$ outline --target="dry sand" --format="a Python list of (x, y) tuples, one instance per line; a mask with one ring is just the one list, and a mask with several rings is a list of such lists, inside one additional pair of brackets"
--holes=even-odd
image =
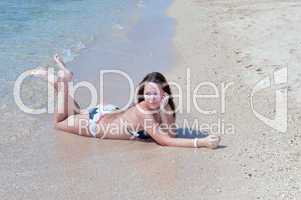
[[(226, 93), (226, 112), (220, 115), (220, 102), (216, 99), (200, 101), (199, 106), (205, 109), (218, 109), (218, 114), (206, 115), (198, 113), (195, 108), (191, 106), (191, 113), (178, 113), (178, 123), (187, 118), (190, 122), (197, 118), (201, 123), (215, 124), (221, 118), (225, 124), (233, 124), (235, 132), (222, 134), (222, 147), (216, 150), (175, 148), (161, 147), (153, 143), (122, 141), (97, 140), (56, 132), (30, 137), (23, 141), (9, 146), (1, 145), (1, 176), (0, 199), (7, 199), (211, 199), (297, 199), (301, 196), (300, 151), (300, 116), (298, 98), (300, 83), (299, 78), (301, 71), (298, 66), (301, 37), (298, 25), (301, 20), (301, 4), (296, 1), (229, 1), (225, 0), (195, 1), (175, 0), (168, 12), (177, 22), (174, 44), (177, 54), (177, 65), (167, 74), (169, 79), (186, 86), (186, 69), (191, 68), (191, 88), (203, 81), (210, 81), (218, 85), (224, 82), (234, 82)], [(278, 65), (287, 65), (289, 69), (289, 91), (288, 132), (281, 133), (271, 128), (256, 118), (250, 107), (250, 92), (256, 81), (270, 74)], [(268, 90), (258, 94), (255, 108), (261, 113), (273, 117), (273, 92)], [(50, 124), (41, 131), (52, 130)], [(188, 91), (184, 89), (185, 96)]]
[[(195, 109), (190, 113), (183, 115), (177, 120), (181, 121), (185, 118), (201, 120), (201, 123), (211, 123), (221, 118), (225, 124), (233, 124), (235, 128), (235, 133), (222, 133), (224, 148), (216, 151), (198, 151), (199, 158), (192, 157), (184, 162), (191, 166), (198, 163), (200, 167), (193, 174), (187, 173), (192, 178), (186, 184), (194, 187), (185, 187), (183, 197), (195, 199), (297, 199), (301, 196), (300, 155), (300, 102), (300, 63), (301, 37), (300, 33), (301, 11), (301, 3), (297, 1), (247, 1), (237, 0), (187, 1), (175, 0), (168, 13), (177, 19), (176, 34), (174, 38), (174, 45), (177, 50), (178, 60), (177, 68), (170, 74), (170, 79), (180, 81), (181, 85), (187, 85), (185, 78), (185, 72), (188, 67), (191, 71), (191, 89), (200, 82), (209, 81), (219, 86), (223, 83), (233, 83), (226, 92), (226, 108), (225, 113), (221, 114), (221, 104), (218, 99), (212, 99), (199, 101), (200, 107), (206, 109), (218, 109), (218, 114), (208, 115), (200, 114)], [(250, 105), (250, 98), (251, 92), (257, 82), (267, 76), (271, 76), (273, 71), (288, 67), (288, 84), (284, 85), (284, 89), (288, 87), (288, 129), (285, 133), (281, 133), (271, 128), (255, 117)], [(270, 118), (275, 115), (275, 88), (268, 88), (254, 96), (254, 108), (260, 113)]]

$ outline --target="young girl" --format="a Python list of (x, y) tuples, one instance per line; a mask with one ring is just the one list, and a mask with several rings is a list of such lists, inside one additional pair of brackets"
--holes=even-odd
[[(56, 54), (53, 58), (60, 68), (53, 82), (49, 82), (54, 86), (57, 95), (62, 98), (58, 103), (56, 111), (54, 115), (54, 122), (55, 128), (67, 132), (84, 136), (93, 137), (104, 139), (113, 139), (128, 140), (132, 139), (143, 140), (151, 138), (158, 144), (163, 146), (186, 147), (200, 147), (217, 148), (221, 137), (210, 135), (205, 138), (185, 139), (187, 138), (176, 138), (174, 127), (176, 118), (175, 111), (175, 107), (169, 86), (165, 78), (161, 73), (155, 72), (150, 73), (143, 79), (139, 85), (138, 96), (138, 102), (125, 110), (120, 110), (117, 106), (111, 105), (99, 105), (83, 112), (78, 110), (80, 110), (78, 105), (70, 95), (68, 91), (68, 83), (72, 80), (73, 74), (66, 68), (64, 63), (60, 57)], [(41, 69), (37, 69), (32, 72), (33, 75), (47, 79), (49, 71)]]

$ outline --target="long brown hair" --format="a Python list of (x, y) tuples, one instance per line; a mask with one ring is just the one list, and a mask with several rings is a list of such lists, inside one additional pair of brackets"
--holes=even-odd
[(144, 101), (144, 87), (146, 82), (152, 82), (157, 84), (161, 86), (162, 90), (168, 94), (169, 96), (168, 103), (171, 108), (173, 112), (173, 116), (176, 117), (175, 110), (175, 106), (172, 95), (170, 87), (164, 75), (158, 72), (152, 72), (148, 74), (147, 74), (139, 84), (138, 97), (138, 103)]

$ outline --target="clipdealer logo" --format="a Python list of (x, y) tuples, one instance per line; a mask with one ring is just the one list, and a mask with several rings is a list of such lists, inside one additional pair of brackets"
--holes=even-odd
[[(266, 77), (258, 82), (253, 89), (250, 96), (250, 100), (251, 108), (256, 117), (267, 125), (274, 129), (283, 133), (287, 131), (287, 84), (288, 80), (287, 73), (287, 68), (283, 68), (276, 71), (275, 70), (272, 77)], [(201, 82), (193, 89), (193, 97), (191, 98), (190, 94), (191, 90), (190, 86), (190, 70), (188, 67), (187, 72), (187, 97), (186, 95), (187, 110), (188, 114), (191, 108), (190, 105), (190, 101), (193, 100), (194, 107), (198, 112), (206, 115), (217, 114), (217, 110), (204, 110), (199, 107), (197, 99), (217, 99), (220, 103), (221, 113), (225, 113), (226, 90), (235, 83), (231, 82), (226, 84), (222, 83), (220, 87), (210, 82)], [(34, 114), (49, 113), (54, 113), (54, 88), (48, 83), (48, 104), (47, 108), (33, 109), (26, 106), (21, 99), (21, 86), (25, 78), (31, 75), (30, 70), (21, 74), (15, 82), (14, 91), (15, 102), (23, 112)], [(268, 118), (256, 110), (254, 106), (254, 98), (256, 93), (264, 89), (269, 89), (275, 89), (275, 115), (273, 119)], [(91, 91), (92, 99), (89, 106), (97, 104), (97, 97), (98, 97), (96, 89), (91, 83), (85, 81), (76, 84), (75, 86), (71, 83), (69, 84), (71, 97), (79, 87), (85, 87)], [(131, 92), (129, 101), (127, 103), (127, 107), (132, 102), (135, 92), (133, 80), (124, 72), (117, 70), (105, 70), (100, 73), (101, 86), (104, 86), (103, 78), (104, 74), (111, 73), (116, 73), (126, 78), (129, 82), (130, 90)], [(179, 98), (179, 106), (175, 109), (178, 111), (183, 112), (183, 103), (184, 97), (182, 89), (183, 86), (175, 82), (169, 82), (170, 85), (175, 87), (178, 93), (172, 95), (175, 98)], [(212, 90), (214, 94), (198, 94), (198, 91), (204, 87)], [(49, 68), (48, 71), (48, 80), (54, 80), (53, 74), (55, 69)], [(102, 92), (101, 96), (103, 96)]]
[[(269, 77), (270, 76), (266, 77), (258, 82), (257, 83), (253, 89), (250, 97), (250, 101), (252, 110), (256, 117), (270, 127), (280, 132), (285, 133), (287, 130), (287, 99), (288, 87), (287, 89), (288, 76), (287, 67), (286, 67), (279, 70), (273, 72), (273, 76)], [(275, 89), (275, 115), (273, 119), (268, 118), (256, 111), (254, 107), (254, 103), (253, 101), (255, 93), (268, 88)]]

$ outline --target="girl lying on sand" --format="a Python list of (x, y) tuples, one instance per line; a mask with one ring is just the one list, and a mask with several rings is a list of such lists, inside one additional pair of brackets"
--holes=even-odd
[[(60, 69), (52, 82), (48, 80), (55, 89), (57, 95), (62, 98), (58, 103), (56, 111), (54, 115), (54, 122), (55, 128), (67, 132), (84, 136), (93, 137), (104, 139), (137, 140), (153, 139), (157, 143), (163, 146), (186, 147), (198, 147), (217, 148), (220, 141), (220, 137), (214, 135), (210, 135), (204, 138), (186, 139), (188, 138), (175, 138), (175, 128), (170, 128), (175, 122), (175, 107), (169, 86), (165, 78), (161, 73), (153, 72), (147, 75), (141, 82), (139, 86), (137, 103), (125, 110), (120, 110), (117, 106), (111, 105), (99, 105), (86, 111), (80, 111), (78, 104), (74, 100), (68, 92), (68, 83), (72, 81), (73, 75), (66, 67), (61, 58), (57, 54), (53, 57)], [(37, 69), (32, 71), (32, 75), (46, 79), (48, 76), (48, 71), (44, 69)]]

